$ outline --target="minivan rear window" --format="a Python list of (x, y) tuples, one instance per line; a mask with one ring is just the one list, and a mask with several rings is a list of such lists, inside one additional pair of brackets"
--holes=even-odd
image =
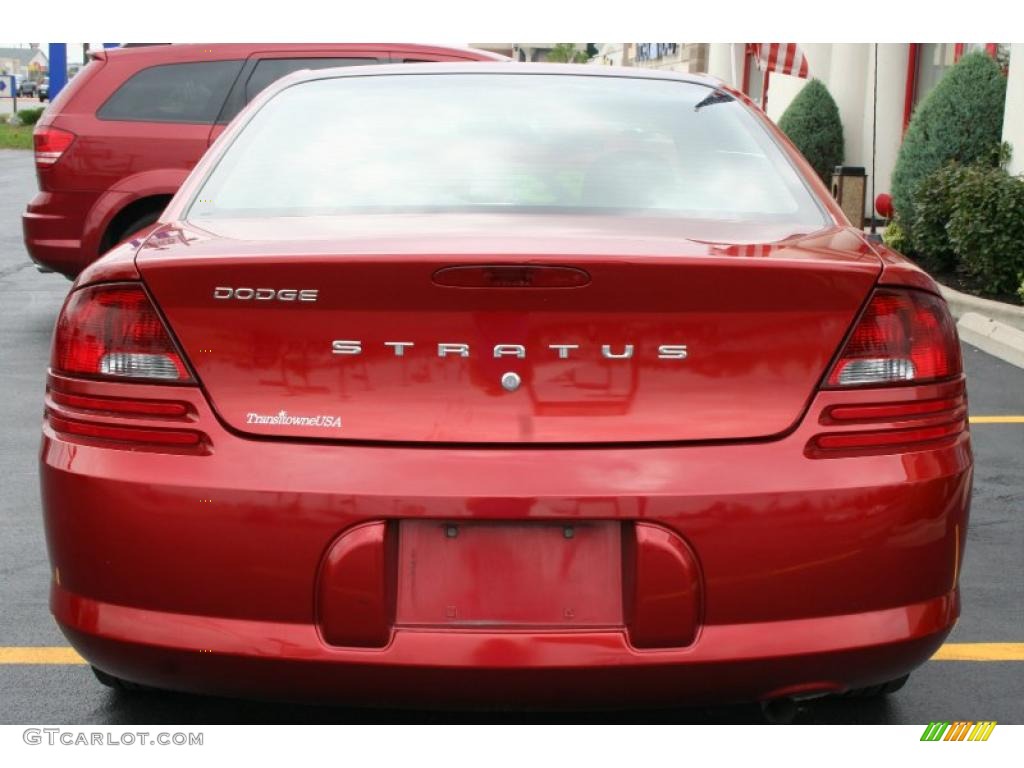
[(98, 119), (109, 120), (203, 124), (213, 124), (242, 65), (243, 60), (223, 60), (217, 61), (178, 63), (154, 66), (138, 72), (121, 85), (97, 112)]
[(260, 60), (256, 65), (246, 85), (245, 93), (247, 102), (275, 81), (293, 72), (305, 69), (313, 70), (327, 68), (349, 66), (369, 65), (379, 63), (377, 58), (363, 58), (341, 57), (331, 58), (319, 57), (317, 58), (270, 58)]

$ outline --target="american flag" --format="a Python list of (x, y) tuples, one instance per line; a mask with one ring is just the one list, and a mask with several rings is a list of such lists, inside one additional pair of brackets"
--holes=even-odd
[(750, 48), (757, 60), (760, 71), (776, 72), (807, 79), (809, 72), (807, 60), (799, 46), (794, 43), (750, 43)]

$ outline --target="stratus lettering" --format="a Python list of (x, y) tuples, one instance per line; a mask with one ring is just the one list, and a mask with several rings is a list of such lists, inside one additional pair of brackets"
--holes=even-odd
[[(463, 342), (441, 342), (436, 345), (436, 355), (441, 358), (454, 357), (467, 358), (471, 356), (471, 345)], [(602, 358), (610, 360), (627, 360), (633, 358), (636, 348), (634, 344), (611, 345), (605, 344), (599, 347), (599, 353)], [(527, 346), (520, 344), (502, 343), (493, 345), (489, 351), (494, 358), (512, 357), (524, 360), (528, 354)], [(332, 345), (332, 353), (336, 355), (353, 356), (363, 355), (365, 349), (362, 340), (333, 340)], [(685, 360), (688, 356), (688, 347), (684, 344), (662, 344), (657, 346), (656, 357), (662, 360)], [(546, 352), (558, 359), (572, 359), (578, 357), (577, 353), (582, 347), (577, 344), (546, 344)], [(390, 351), (394, 357), (407, 357), (417, 344), (410, 341), (386, 341), (381, 345)]]

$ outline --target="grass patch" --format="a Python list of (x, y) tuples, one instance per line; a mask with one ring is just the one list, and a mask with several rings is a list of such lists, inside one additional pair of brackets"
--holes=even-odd
[(0, 149), (31, 149), (33, 145), (32, 133), (34, 127), (30, 125), (12, 126), (0, 121)]

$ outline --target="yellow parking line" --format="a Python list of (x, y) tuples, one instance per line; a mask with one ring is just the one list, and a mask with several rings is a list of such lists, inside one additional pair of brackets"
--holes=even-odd
[(931, 659), (939, 661), (1024, 661), (1024, 643), (947, 643), (941, 647)]
[(72, 648), (59, 646), (57, 647), (0, 647), (0, 665), (8, 664), (35, 665), (70, 665), (87, 663)]
[(968, 421), (972, 424), (1024, 424), (1024, 415), (1008, 415), (1004, 416), (970, 416)]
[[(932, 657), (932, 661), (1024, 661), (1024, 643), (946, 643)], [(0, 647), (0, 665), (78, 665), (87, 663), (71, 647)]]

